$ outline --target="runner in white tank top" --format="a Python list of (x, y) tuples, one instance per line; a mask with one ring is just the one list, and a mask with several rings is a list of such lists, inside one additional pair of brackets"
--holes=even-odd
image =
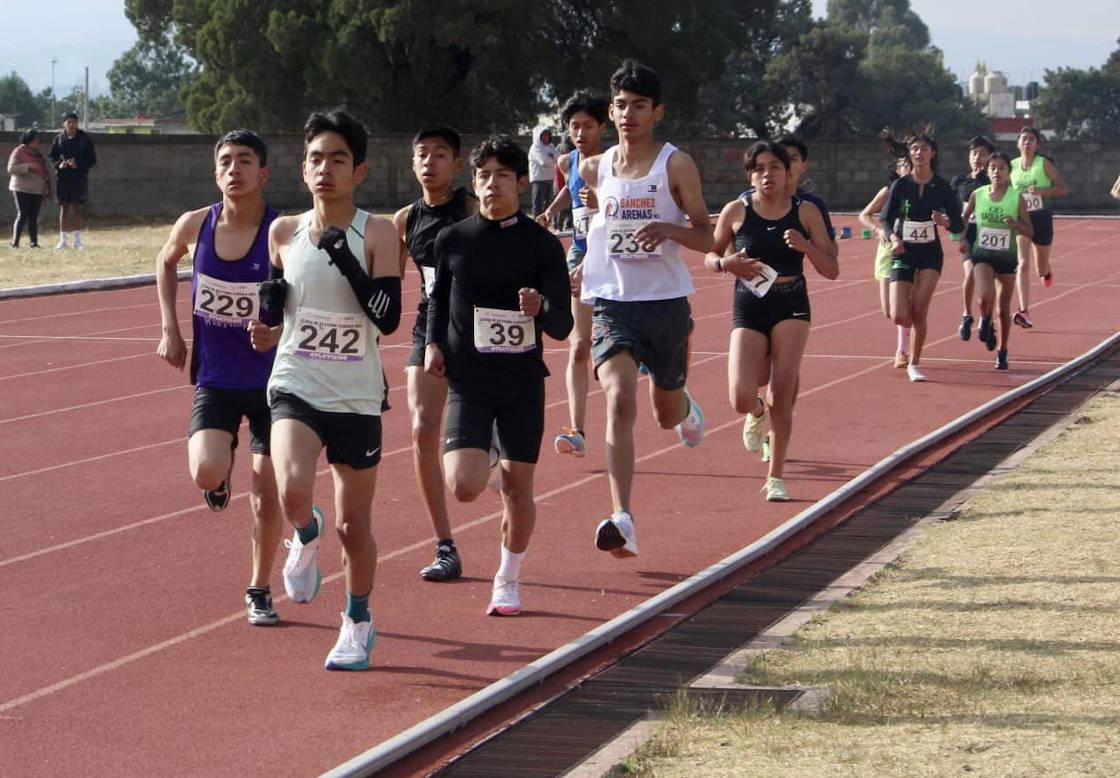
[(351, 670), (367, 668), (376, 633), (368, 605), (378, 556), (370, 529), (377, 468), (382, 453), (380, 406), (385, 390), (377, 343), (379, 334), (395, 331), (400, 319), (400, 244), (392, 222), (355, 209), (354, 190), (365, 177), (366, 130), (355, 118), (342, 111), (312, 114), (306, 123), (302, 175), (313, 197), (313, 209), (301, 215), (275, 219), (269, 234), (269, 250), (273, 271), (260, 293), (262, 308), (285, 311), (283, 327), (251, 329), (253, 347), (264, 350), (281, 340), (269, 385), (272, 453), (283, 515), (295, 528), (283, 574), (286, 592), (293, 602), (308, 603), (317, 595), (322, 578), (316, 560), (326, 518), (312, 502), (318, 456), (325, 446), (334, 484), (336, 512), (335, 525), (343, 550), (347, 597), (339, 637), (324, 663), (328, 669)]
[(579, 171), (599, 205), (588, 235), (588, 251), (581, 269), (572, 273), (573, 283), (581, 283), (581, 300), (593, 304), (592, 359), (606, 396), (607, 413), (606, 444), (613, 513), (597, 525), (595, 546), (618, 557), (635, 556), (637, 547), (630, 497), (634, 466), (634, 426), (639, 363), (647, 367), (653, 387), (651, 397), (655, 418), (662, 429), (675, 428), (685, 446), (698, 446), (704, 434), (704, 414), (685, 388), (692, 321), (687, 296), (694, 290), (681, 254), (681, 246), (703, 253), (711, 249), (713, 236), (696, 166), (689, 155), (653, 140), (653, 127), (664, 116), (660, 79), (650, 68), (627, 59), (611, 78), (610, 116), (618, 132), (620, 144), (602, 155), (582, 160)]

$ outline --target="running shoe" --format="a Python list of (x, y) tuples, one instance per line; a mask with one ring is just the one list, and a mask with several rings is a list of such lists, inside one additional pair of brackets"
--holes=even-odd
[(775, 477), (768, 477), (762, 489), (765, 494), (765, 499), (768, 501), (780, 502), (789, 501), (790, 498), (782, 479)]
[(82, 250), (84, 247), (80, 237), (75, 233), (72, 246), (76, 250)]
[(376, 631), (373, 626), (372, 620), (354, 623), (346, 614), (342, 612), (342, 624), (337, 642), (328, 654), (325, 664), (327, 670), (364, 670), (369, 668), (369, 656), (376, 640)]
[(460, 578), (462, 574), (460, 557), (454, 544), (450, 542), (442, 542), (437, 545), (436, 557), (433, 562), (421, 570), (420, 574), (423, 579), (430, 581), (448, 581)]
[[(971, 331), (974, 320), (973, 316), (969, 314), (964, 314), (962, 317), (961, 322), (958, 328), (958, 336), (963, 341), (968, 341), (971, 336)], [(983, 322), (983, 317), (980, 321)]]
[(1053, 276), (1052, 271), (1041, 276), (1040, 278), (1042, 282), (1045, 287), (1051, 287), (1053, 283)]
[(312, 506), (312, 521), (317, 522), (317, 536), (306, 545), (300, 540), (298, 531), (294, 532), (292, 539), (284, 541), (288, 554), (283, 570), (285, 590), (289, 598), (295, 603), (309, 603), (314, 599), (320, 588), (322, 577), (316, 559), (325, 523), (324, 515), (318, 506)]
[(994, 325), (991, 319), (987, 317), (981, 317), (977, 333), (979, 341), (983, 343), (989, 351), (994, 350), (997, 342), (997, 337)]
[(67, 241), (65, 235), (61, 235), (59, 242), (55, 247), (56, 250), (67, 249), (68, 247)]
[(491, 599), (486, 611), (486, 615), (499, 616), (517, 616), (521, 611), (521, 599), (518, 579), (508, 579), (496, 574), (493, 583)]
[(644, 363), (639, 363), (638, 368), (639, 373), (642, 375), (648, 376), (650, 372), (648, 366)]
[(1013, 317), (1013, 322), (1018, 325), (1024, 328), (1033, 328), (1033, 322), (1029, 314), (1026, 310), (1020, 310), (1015, 313)]
[(995, 369), (1000, 370), (1008, 370), (1008, 358), (1006, 349), (1000, 349), (997, 353)]
[(636, 556), (638, 552), (635, 529), (632, 515), (625, 511), (617, 511), (609, 518), (605, 519), (598, 525), (596, 533), (595, 544), (598, 549), (609, 552), (617, 558), (623, 558)]
[(215, 512), (219, 512), (223, 511), (228, 507), (231, 497), (232, 489), (231, 485), (232, 479), (232, 473), (234, 462), (234, 455), (231, 450), (231, 461), (229, 470), (226, 477), (223, 481), (216, 489), (210, 490), (203, 490), (203, 497), (208, 507)]
[(246, 590), (245, 599), (248, 621), (251, 625), (262, 626), (274, 625), (278, 623), (279, 619), (277, 614), (273, 607), (270, 589), (262, 587), (250, 587)]
[(913, 364), (907, 365), (907, 373), (908, 377), (911, 382), (922, 382), (926, 381), (926, 376), (917, 365)]
[(675, 427), (676, 431), (682, 442), (690, 448), (698, 446), (703, 439), (705, 428), (705, 417), (703, 411), (696, 401), (692, 398), (686, 388), (684, 394), (689, 403), (689, 409), (688, 414), (682, 422)]
[(758, 405), (763, 408), (763, 412), (757, 416), (752, 413), (747, 413), (744, 423), (742, 433), (743, 444), (747, 451), (754, 452), (758, 452), (762, 449), (763, 441), (765, 434), (765, 407), (759, 399)]
[(909, 357), (907, 353), (902, 351), (897, 351), (894, 358), (894, 368), (906, 368), (909, 363)]
[(555, 438), (554, 445), (556, 452), (560, 454), (570, 454), (578, 458), (584, 457), (586, 453), (586, 443), (585, 438), (582, 432), (575, 428), (565, 427), (562, 432)]

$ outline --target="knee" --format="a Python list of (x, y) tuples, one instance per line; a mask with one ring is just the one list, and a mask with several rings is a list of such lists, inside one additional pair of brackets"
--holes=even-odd
[(588, 338), (574, 337), (570, 344), (570, 359), (573, 364), (584, 364), (589, 361), (591, 354), (591, 342)]
[(440, 419), (438, 414), (429, 413), (424, 410), (417, 410), (412, 415), (412, 422), (411, 431), (413, 444), (422, 453), (438, 449), (440, 434)]
[(633, 392), (616, 388), (608, 390), (606, 400), (608, 419), (614, 421), (633, 421), (636, 416), (636, 398)]
[(910, 327), (912, 324), (912, 316), (909, 314), (904, 314), (900, 312), (894, 312), (891, 317), (894, 324), (903, 327)]
[(680, 423), (683, 418), (678, 410), (663, 406), (655, 406), (654, 411), (655, 418), (658, 425), (662, 429), (670, 429)]
[(362, 547), (371, 537), (369, 530), (369, 517), (358, 517), (342, 513), (336, 523), (336, 531), (343, 548), (350, 550)]
[(278, 515), (280, 509), (279, 498), (275, 493), (262, 492), (255, 489), (250, 494), (250, 506), (253, 515), (257, 517), (269, 517)]
[(448, 472), (446, 478), (446, 485), (448, 489), (454, 496), (457, 501), (467, 503), (472, 502), (477, 499), (484, 489), (484, 484), (480, 486), (463, 477), (459, 474), (454, 472)]
[(221, 485), (225, 478), (228, 471), (223, 469), (217, 463), (206, 461), (202, 461), (192, 464), (193, 471), (192, 476), (194, 482), (199, 489), (208, 490), (215, 489)]
[(732, 400), (732, 404), (735, 411), (740, 414), (744, 414), (749, 413), (756, 414), (759, 406), (757, 390), (753, 392), (738, 388), (733, 391)]

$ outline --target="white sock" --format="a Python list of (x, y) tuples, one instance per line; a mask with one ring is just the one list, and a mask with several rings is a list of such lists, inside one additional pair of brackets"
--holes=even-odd
[(77, 230), (72, 233), (74, 242), (80, 242), (81, 238), (81, 230)]
[(522, 562), (527, 552), (515, 553), (506, 548), (503, 543), (501, 546), (501, 563), (497, 575), (508, 580), (519, 580), (520, 576)]
[(64, 245), (68, 243), (67, 237), (67, 233), (64, 231), (60, 231), (60, 242)]
[(897, 326), (898, 334), (898, 350), (905, 353), (908, 353), (910, 345), (910, 327)]

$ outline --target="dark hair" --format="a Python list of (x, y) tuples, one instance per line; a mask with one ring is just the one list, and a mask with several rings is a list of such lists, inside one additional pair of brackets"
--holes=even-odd
[(472, 150), (470, 157), (470, 163), (474, 169), (478, 169), (491, 158), (496, 158), (501, 165), (514, 171), (518, 178), (528, 175), (528, 158), (526, 153), (511, 136), (503, 134), (497, 134), (488, 137)]
[(576, 92), (566, 101), (561, 110), (561, 115), (562, 124), (566, 127), (574, 115), (579, 112), (585, 112), (601, 125), (608, 121), (608, 103), (605, 99), (582, 90)]
[(907, 149), (907, 156), (909, 156), (909, 149), (911, 145), (918, 142), (922, 142), (930, 146), (934, 153), (930, 160), (930, 168), (935, 174), (938, 170), (938, 165), (939, 147), (937, 143), (930, 134), (924, 132), (920, 133), (915, 133), (908, 136), (905, 141), (905, 145)]
[(792, 134), (788, 134), (778, 138), (776, 142), (784, 148), (793, 147), (797, 148), (800, 156), (802, 160), (809, 160), (809, 151), (806, 144)]
[(445, 141), (452, 151), (456, 158), (460, 155), (461, 147), (461, 135), (453, 128), (444, 124), (433, 124), (425, 127), (418, 132), (414, 137), (412, 141), (413, 149), (423, 140), (430, 138), (437, 138)]
[(267, 166), (267, 145), (261, 136), (256, 131), (242, 128), (229, 131), (219, 138), (214, 147), (215, 159), (223, 146), (230, 145), (244, 146), (253, 149), (262, 167)]
[(655, 106), (659, 105), (661, 101), (661, 82), (659, 76), (650, 68), (633, 59), (626, 59), (612, 75), (610, 81), (610, 90), (612, 97), (625, 90), (650, 98)]
[(769, 140), (763, 140), (755, 143), (743, 154), (743, 167), (748, 174), (754, 169), (758, 157), (763, 153), (771, 153), (780, 160), (788, 171), (791, 165), (791, 160), (788, 152), (783, 144)]
[(24, 132), (21, 137), (20, 144), (26, 145), (34, 141), (38, 138), (38, 131), (34, 127)]
[(1020, 137), (1024, 134), (1029, 134), (1033, 135), (1037, 143), (1041, 144), (1042, 140), (1041, 134), (1034, 126), (1023, 126), (1017, 135)]
[(78, 113), (72, 110), (64, 113), (63, 116), (63, 123), (67, 120), (72, 118), (77, 121), (79, 118)]
[(969, 144), (969, 149), (970, 151), (977, 148), (986, 148), (991, 153), (996, 151), (996, 148), (993, 142), (984, 135), (980, 135), (972, 138)]
[(879, 137), (884, 143), (888, 154), (894, 158), (908, 158), (908, 150), (906, 144), (895, 138), (892, 131), (888, 128), (884, 128), (879, 132)]
[(1000, 151), (993, 151), (989, 157), (988, 164), (990, 165), (993, 160), (1003, 160), (1010, 170), (1011, 161), (1008, 155)]
[(360, 121), (343, 109), (334, 109), (326, 112), (316, 111), (309, 116), (304, 126), (304, 150), (318, 136), (325, 132), (334, 132), (343, 137), (352, 155), (355, 167), (365, 162), (368, 139), (367, 131)]

